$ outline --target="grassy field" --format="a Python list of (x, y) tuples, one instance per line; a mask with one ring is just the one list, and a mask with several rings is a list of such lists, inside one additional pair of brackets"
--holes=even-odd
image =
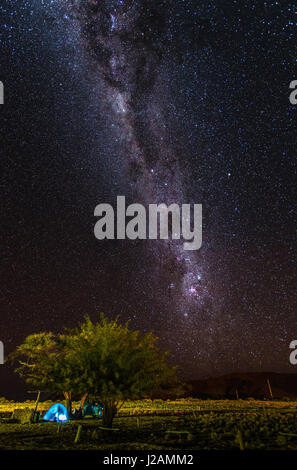
[[(54, 423), (23, 424), (12, 422), (11, 415), (14, 409), (27, 408), (34, 409), (34, 402), (17, 403), (4, 401), (0, 403), (0, 449), (24, 449), (28, 450), (43, 449), (62, 449), (135, 450), (193, 450), (226, 449), (297, 450), (297, 401), (215, 400), (182, 399), (174, 401), (149, 400), (126, 402), (115, 419), (113, 431), (101, 429), (101, 420), (85, 419), (81, 421), (73, 421), (60, 426)], [(84, 425), (79, 442), (74, 443), (79, 423)], [(38, 411), (45, 412), (53, 402), (41, 402)]]

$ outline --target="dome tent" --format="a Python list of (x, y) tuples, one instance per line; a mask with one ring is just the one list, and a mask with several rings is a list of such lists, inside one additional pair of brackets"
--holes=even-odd
[(57, 403), (52, 406), (51, 407), (46, 413), (43, 417), (43, 421), (58, 422), (65, 422), (69, 420), (68, 415), (66, 407), (62, 404)]

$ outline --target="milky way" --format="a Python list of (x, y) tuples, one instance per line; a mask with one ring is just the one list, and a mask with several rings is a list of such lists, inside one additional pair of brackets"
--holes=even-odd
[[(133, 197), (147, 205), (151, 203), (181, 204), (187, 202), (184, 187), (183, 163), (170, 143), (161, 107), (154, 98), (154, 87), (161, 63), (169, 57), (172, 46), (169, 41), (173, 39), (168, 27), (170, 16), (167, 9), (174, 4), (161, 3), (156, 7), (151, 2), (91, 1), (89, 2), (75, 2), (80, 12), (80, 20), (83, 25), (82, 30), (88, 49), (96, 64), (98, 73), (103, 81), (104, 91), (117, 124), (121, 142), (125, 144), (125, 154), (129, 168), (130, 183), (133, 189)], [(171, 272), (178, 272), (179, 276), (174, 281), (162, 268), (151, 274), (158, 278), (164, 277), (168, 280), (168, 291), (170, 295), (170, 301), (174, 306), (174, 321), (178, 321), (175, 314), (179, 312), (183, 317), (188, 316), (188, 310), (195, 299), (201, 306), (208, 293), (202, 273), (201, 259), (189, 252), (185, 254), (179, 242), (157, 242), (153, 248), (155, 258), (160, 256), (160, 250), (167, 259), (167, 264), (171, 264)]]
[[(195, 377), (239, 370), (290, 370), (288, 346), (296, 334), (296, 185), (295, 124), (297, 107), (290, 104), (288, 86), (296, 76), (296, 8), (292, 3), (235, 1), (231, 2), (99, 0), (40, 0), (15, 2), (6, 0), (0, 8), (4, 18), (1, 24), (1, 80), (5, 83), (6, 103), (2, 110), (3, 136), (1, 148), (6, 166), (3, 180), (5, 217), (5, 274), (2, 284), (1, 338), (9, 349), (22, 340), (25, 334), (44, 329), (60, 330), (65, 326), (74, 326), (87, 312), (95, 319), (100, 310), (111, 316), (118, 315), (142, 331), (153, 330), (160, 338), (161, 346), (171, 349), (173, 361), (180, 365), (185, 377)], [(103, 202), (114, 204), (117, 195), (125, 195), (128, 203), (194, 203), (203, 205), (203, 246), (196, 252), (183, 251), (183, 242), (149, 240), (100, 242), (94, 238), (94, 207)]]

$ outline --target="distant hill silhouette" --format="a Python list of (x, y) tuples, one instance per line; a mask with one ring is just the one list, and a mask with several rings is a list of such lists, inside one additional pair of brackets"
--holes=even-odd
[[(203, 380), (193, 380), (187, 381), (191, 389), (185, 394), (189, 396), (203, 398), (236, 398), (236, 387), (240, 398), (246, 398), (250, 397), (259, 398), (270, 398), (267, 382), (268, 377), (272, 388), (274, 398), (297, 398), (297, 374), (266, 372), (268, 373), (260, 372), (258, 373), (235, 373)], [(34, 399), (33, 395), (27, 393), (26, 390), (32, 390), (32, 386), (24, 384), (26, 383), (16, 375), (11, 368), (0, 366), (0, 397), (3, 396), (9, 399), (21, 400)], [(55, 394), (43, 393), (42, 399), (52, 398)], [(160, 398), (166, 399), (166, 394)]]
[(188, 382), (192, 389), (189, 393), (192, 397), (211, 398), (236, 398), (236, 388), (240, 398), (255, 397), (253, 398), (270, 398), (270, 394), (267, 379), (269, 380), (274, 398), (297, 398), (297, 374), (286, 374), (270, 372), (261, 372), (257, 373), (235, 373), (218, 377), (201, 380), (193, 380)]

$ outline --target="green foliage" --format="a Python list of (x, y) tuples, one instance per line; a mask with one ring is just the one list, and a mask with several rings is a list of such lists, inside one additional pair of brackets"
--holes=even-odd
[(71, 346), (72, 338), (67, 335), (54, 335), (50, 333), (31, 334), (25, 339), (24, 343), (17, 347), (16, 351), (10, 355), (9, 360), (18, 364), (15, 370), (17, 374), (26, 380), (26, 382), (32, 385), (38, 390), (64, 393), (67, 397), (71, 396), (72, 387), (73, 371), (71, 365)]
[(102, 397), (118, 400), (134, 399), (149, 396), (164, 388), (174, 388), (177, 384), (175, 369), (167, 365), (167, 354), (160, 351), (155, 344), (156, 338), (150, 333), (142, 335), (137, 331), (129, 329), (128, 324), (122, 325), (117, 320), (109, 321), (102, 315), (99, 322), (95, 324), (87, 317), (84, 323), (77, 329), (73, 331), (75, 353), (73, 355), (73, 363), (77, 370), (76, 386), (82, 393), (86, 391), (90, 394)]
[(59, 392), (67, 392), (67, 397), (73, 394), (82, 394), (87, 393), (101, 399), (104, 405), (106, 424), (111, 424), (119, 402), (128, 399), (134, 399), (151, 396), (163, 390), (178, 392), (178, 383), (175, 373), (175, 368), (167, 365), (167, 353), (161, 352), (156, 345), (156, 338), (150, 333), (143, 335), (129, 328), (128, 323), (121, 325), (117, 319), (110, 321), (102, 314), (98, 323), (93, 323), (89, 317), (77, 328), (69, 331), (62, 335), (54, 335), (50, 333), (42, 333), (28, 336), (22, 345), (17, 348), (10, 359), (19, 363), (16, 372), (28, 382), (38, 389)]

